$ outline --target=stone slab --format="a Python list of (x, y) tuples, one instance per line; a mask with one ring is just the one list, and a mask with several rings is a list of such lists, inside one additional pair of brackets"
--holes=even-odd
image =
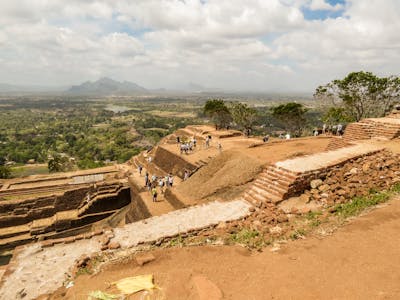
[(275, 165), (278, 167), (294, 172), (299, 173), (317, 170), (324, 168), (330, 167), (341, 163), (355, 157), (369, 154), (383, 149), (385, 147), (376, 145), (366, 144), (359, 144), (352, 146), (348, 147), (330, 151), (319, 153), (278, 162)]

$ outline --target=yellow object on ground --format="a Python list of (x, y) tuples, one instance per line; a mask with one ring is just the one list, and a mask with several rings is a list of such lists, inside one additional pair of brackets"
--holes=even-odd
[(151, 290), (156, 288), (156, 287), (153, 282), (153, 275), (141, 275), (133, 277), (128, 277), (112, 283), (114, 285), (124, 294), (127, 295), (135, 293), (144, 290)]
[(93, 291), (89, 294), (89, 298), (87, 299), (106, 300), (110, 300), (117, 299), (119, 296), (111, 294), (106, 293), (99, 290), (95, 290), (97, 291)]

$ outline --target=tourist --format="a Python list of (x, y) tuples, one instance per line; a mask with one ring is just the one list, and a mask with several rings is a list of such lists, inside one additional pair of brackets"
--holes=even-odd
[(148, 180), (147, 183), (147, 189), (150, 191), (152, 187), (152, 184), (150, 180)]
[(143, 169), (142, 165), (139, 165), (138, 168), (139, 175), (141, 176), (142, 170)]
[(160, 178), (158, 183), (160, 188), (161, 193), (163, 194), (164, 192), (163, 187), (164, 189), (164, 182), (163, 178)]
[(269, 135), (265, 135), (267, 136), (264, 136), (263, 141), (265, 143), (269, 141), (270, 136)]
[(343, 127), (343, 125), (342, 124), (338, 124), (337, 127), (337, 135), (342, 135)]
[(151, 178), (152, 183), (154, 183), (156, 181), (157, 177), (157, 176), (153, 174)]
[(149, 175), (147, 171), (146, 172), (144, 180), (145, 178), (145, 187), (149, 186), (148, 185), (149, 179)]
[(155, 202), (157, 201), (157, 190), (155, 186), (154, 186), (151, 191), (152, 195), (152, 199), (154, 203)]
[(218, 149), (221, 154), (222, 151), (222, 146), (220, 142), (218, 142)]
[(177, 135), (176, 139), (178, 146), (180, 143), (180, 137), (178, 136)]
[(186, 181), (189, 177), (189, 173), (186, 169), (184, 172), (184, 181)]
[(325, 134), (326, 134), (326, 131), (327, 127), (325, 123), (324, 123), (322, 127), (322, 133)]
[(174, 181), (172, 174), (170, 174), (168, 178), (168, 182), (170, 187), (172, 188), (173, 186), (173, 179)]
[(166, 187), (169, 187), (169, 174), (167, 174), (164, 179), (164, 180)]
[(196, 137), (193, 137), (192, 143), (193, 141), (193, 145), (195, 148), (197, 144), (197, 140)]
[(250, 137), (251, 129), (247, 128), (249, 129), (246, 129), (246, 136), (249, 138)]
[(291, 136), (290, 137), (290, 133), (286, 133), (285, 138), (286, 140), (290, 140)]
[(210, 140), (208, 135), (205, 140), (205, 147), (208, 148), (209, 148), (210, 144)]
[(331, 130), (332, 135), (336, 135), (337, 133), (337, 126), (335, 125), (332, 126), (332, 132)]
[(152, 157), (150, 155), (147, 160), (149, 164), (151, 163), (152, 159)]

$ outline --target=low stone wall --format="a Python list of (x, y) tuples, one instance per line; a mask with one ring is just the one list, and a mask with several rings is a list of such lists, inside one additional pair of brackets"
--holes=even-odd
[[(312, 180), (319, 179), (323, 179), (333, 170), (341, 167), (348, 163), (351, 163), (365, 157), (373, 157), (380, 154), (383, 150), (379, 149), (380, 150), (372, 150), (368, 152), (367, 151), (334, 161), (322, 167), (306, 170), (302, 172), (289, 170), (283, 167), (286, 165), (291, 166), (291, 164), (278, 163), (267, 167), (257, 178), (250, 187), (244, 194), (245, 199), (252, 203), (265, 200), (277, 204), (283, 200), (299, 195), (309, 188)], [(312, 158), (315, 156), (311, 156), (307, 158)]]
[(396, 183), (400, 182), (400, 156), (386, 150), (378, 152), (373, 155), (364, 156), (352, 159), (330, 169), (322, 176), (315, 180), (311, 181), (303, 191), (302, 197), (307, 201), (313, 201), (322, 202), (329, 205), (333, 205), (339, 203), (344, 203), (355, 196), (366, 195), (370, 193), (374, 189), (378, 190), (387, 189)]

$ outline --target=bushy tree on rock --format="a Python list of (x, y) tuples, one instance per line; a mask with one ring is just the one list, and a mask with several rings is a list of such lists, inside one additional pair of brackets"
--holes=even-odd
[(273, 117), (281, 121), (284, 126), (286, 130), (290, 132), (296, 136), (301, 136), (301, 135), (306, 124), (305, 114), (308, 110), (302, 104), (293, 102), (288, 103), (273, 107), (271, 109)]
[(400, 97), (400, 78), (395, 76), (385, 77), (379, 77), (370, 72), (359, 71), (348, 74), (345, 78), (338, 80), (334, 80), (327, 84), (318, 87), (314, 93), (314, 97), (326, 113), (333, 107), (337, 109), (341, 107), (345, 118), (351, 121), (358, 121), (364, 118), (373, 117), (381, 117), (390, 111), (395, 103), (399, 101)]
[(229, 125), (232, 120), (232, 116), (228, 108), (225, 103), (222, 99), (211, 99), (206, 102), (206, 103), (204, 107), (204, 114), (212, 119), (215, 124), (217, 129), (219, 128), (223, 128), (229, 126)]
[(231, 109), (231, 115), (232, 113), (233, 120), (237, 125), (243, 129), (244, 129), (249, 133), (251, 130), (257, 118), (257, 114), (256, 110), (250, 107), (246, 104), (240, 103), (233, 103)]

